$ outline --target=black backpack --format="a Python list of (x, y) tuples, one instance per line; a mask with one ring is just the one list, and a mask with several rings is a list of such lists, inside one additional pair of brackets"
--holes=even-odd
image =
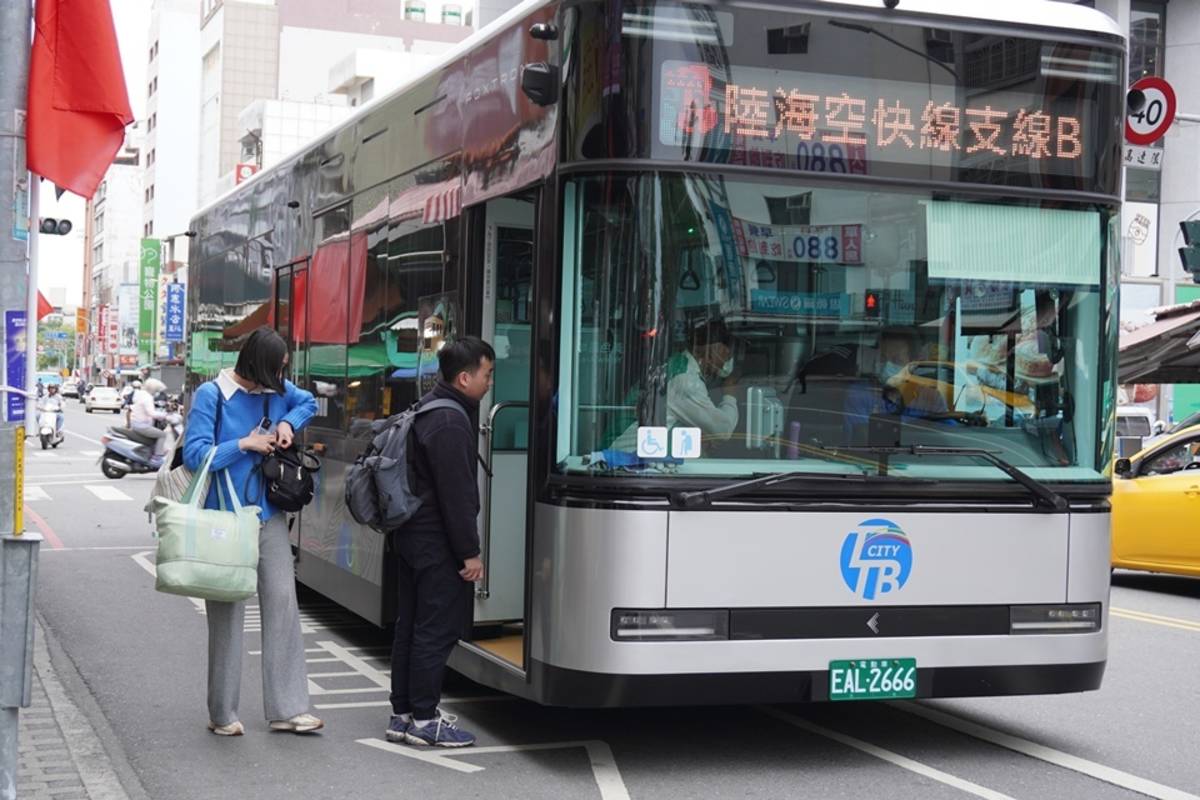
[(314, 498), (314, 474), (320, 470), (320, 460), (311, 450), (298, 448), (294, 446), (284, 449), (278, 449), (263, 458), (261, 467), (267, 498), (275, 507), (286, 512), (298, 512)]
[(410, 519), (421, 506), (421, 499), (412, 491), (408, 442), (413, 423), (420, 414), (438, 408), (452, 408), (469, 420), (468, 415), (459, 403), (449, 399), (438, 399), (423, 405), (416, 405), (401, 413), (372, 424), (374, 435), (370, 445), (347, 469), (345, 477), (345, 503), (352, 517), (359, 523), (382, 533), (398, 528)]

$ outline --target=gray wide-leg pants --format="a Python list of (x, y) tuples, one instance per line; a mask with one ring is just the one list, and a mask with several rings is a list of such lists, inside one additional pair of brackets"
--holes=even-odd
[[(269, 721), (285, 720), (309, 710), (306, 663), (295, 587), (293, 561), (285, 515), (278, 512), (260, 527), (258, 587), (262, 626), (262, 655), (261, 659), (265, 718)], [(223, 725), (237, 720), (243, 652), (244, 601), (235, 603), (206, 601), (208, 629), (208, 706), (211, 723)]]

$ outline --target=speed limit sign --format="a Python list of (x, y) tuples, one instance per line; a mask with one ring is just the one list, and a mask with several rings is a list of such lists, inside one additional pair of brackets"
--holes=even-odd
[(1145, 99), (1141, 108), (1135, 112), (1131, 110), (1126, 114), (1125, 137), (1129, 143), (1137, 145), (1149, 145), (1163, 136), (1173, 121), (1176, 113), (1176, 99), (1174, 91), (1167, 81), (1154, 75), (1139, 80), (1130, 87), (1130, 92), (1140, 91)]

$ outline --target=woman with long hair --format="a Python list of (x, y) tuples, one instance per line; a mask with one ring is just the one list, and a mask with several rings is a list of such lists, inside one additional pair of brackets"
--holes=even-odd
[[(241, 349), (235, 367), (221, 371), (216, 379), (201, 385), (194, 394), (187, 422), (184, 462), (189, 469), (197, 472), (214, 446), (211, 471), (227, 470), (240, 503), (260, 507), (258, 591), (262, 620), (262, 658), (264, 709), (271, 730), (306, 734), (324, 727), (310, 712), (304, 647), (294, 582), (293, 561), (285, 515), (269, 502), (259, 466), (263, 457), (277, 447), (286, 449), (317, 411), (314, 397), (284, 378), (288, 359), (287, 343), (272, 329), (263, 326), (251, 333)], [(209, 731), (222, 736), (241, 736), (245, 731), (238, 714), (243, 647), (244, 603), (208, 601), (206, 605), (208, 630), (208, 689)], [(225, 481), (213, 479), (204, 507), (220, 508), (219, 492), (227, 492)]]

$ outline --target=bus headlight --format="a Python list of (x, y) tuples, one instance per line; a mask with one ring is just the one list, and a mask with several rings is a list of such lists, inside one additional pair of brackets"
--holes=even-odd
[(1010, 633), (1016, 634), (1043, 633), (1087, 633), (1099, 631), (1101, 627), (1101, 607), (1099, 603), (1089, 604), (1037, 605), (1019, 606), (1011, 606), (1010, 611)]
[(700, 641), (725, 640), (729, 638), (729, 612), (725, 610), (626, 610), (616, 609), (612, 611), (611, 636), (614, 641)]

